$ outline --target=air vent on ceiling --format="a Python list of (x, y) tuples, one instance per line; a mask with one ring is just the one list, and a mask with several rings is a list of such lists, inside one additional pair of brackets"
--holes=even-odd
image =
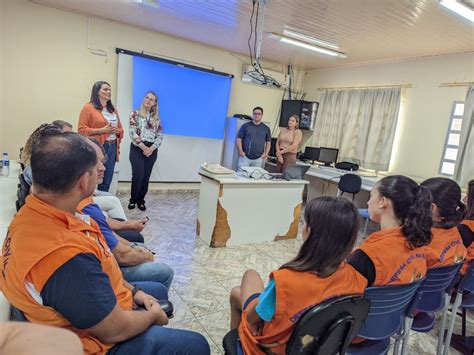
[(153, 8), (157, 9), (160, 7), (159, 2), (159, 0), (133, 0), (133, 2), (143, 5)]

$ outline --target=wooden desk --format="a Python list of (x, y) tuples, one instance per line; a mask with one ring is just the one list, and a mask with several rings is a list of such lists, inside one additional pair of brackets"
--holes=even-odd
[(220, 247), (284, 239), (296, 238), (301, 211), (303, 190), (308, 181), (304, 180), (281, 181), (269, 180), (256, 180), (239, 176), (231, 177), (217, 176), (202, 170), (199, 172), (201, 179), (197, 228), (197, 234), (213, 247)]
[[(362, 182), (361, 191), (355, 195), (355, 203), (358, 208), (367, 208), (367, 202), (370, 196), (370, 192), (375, 184), (381, 177), (371, 176), (367, 173), (362, 173), (358, 171), (353, 172), (313, 164), (306, 173), (304, 178), (310, 183), (307, 186), (307, 196), (306, 201), (309, 201), (317, 197), (324, 196), (336, 196), (338, 192), (337, 185), (341, 176), (348, 173), (352, 173), (361, 176)], [(265, 169), (271, 172), (275, 171), (276, 167), (275, 163), (265, 162)], [(348, 198), (352, 199), (352, 195), (346, 194)], [(298, 161), (297, 164), (304, 164)]]

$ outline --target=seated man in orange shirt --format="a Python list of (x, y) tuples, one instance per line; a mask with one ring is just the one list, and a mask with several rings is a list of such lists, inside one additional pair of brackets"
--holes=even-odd
[[(92, 194), (103, 166), (88, 140), (75, 133), (65, 133), (42, 138), (32, 149), (31, 165), (34, 178), (33, 194), (27, 197), (26, 203), (15, 217), (9, 228), (0, 259), (0, 288), (12, 305), (21, 311), (30, 322), (70, 329), (79, 336), (86, 354), (131, 354), (183, 353), (210, 354), (209, 345), (203, 336), (194, 332), (161, 327), (168, 323), (168, 318), (158, 303), (157, 296), (162, 285), (154, 283), (160, 287), (150, 287), (145, 292), (126, 282), (96, 223), (86, 216), (75, 213), (79, 202)], [(143, 310), (136, 310), (139, 305)]]

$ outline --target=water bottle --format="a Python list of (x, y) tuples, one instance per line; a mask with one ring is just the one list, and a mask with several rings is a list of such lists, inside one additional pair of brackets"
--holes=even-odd
[(8, 153), (3, 153), (3, 157), (2, 162), (3, 160), (2, 175), (5, 177), (9, 176), (9, 172), (10, 162), (9, 158)]

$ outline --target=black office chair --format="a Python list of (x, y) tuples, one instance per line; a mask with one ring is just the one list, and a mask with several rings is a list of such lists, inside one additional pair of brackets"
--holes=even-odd
[(17, 201), (16, 205), (17, 211), (25, 204), (25, 200), (28, 195), (30, 191), (30, 186), (26, 181), (22, 173), (19, 176), (19, 182), (17, 192)]
[(341, 176), (338, 185), (338, 189), (341, 191), (340, 196), (342, 196), (344, 192), (351, 193), (353, 202), (355, 198), (355, 194), (359, 193), (361, 189), (362, 181), (361, 177), (358, 175), (349, 173)]
[[(286, 354), (314, 354), (319, 355), (344, 354), (353, 339), (357, 334), (364, 322), (370, 307), (370, 301), (362, 296), (342, 296), (342, 297), (331, 299), (311, 308), (300, 318), (295, 327), (286, 348)], [(225, 354), (232, 355), (237, 354), (237, 345), (238, 331), (235, 329), (226, 334), (223, 340)]]

